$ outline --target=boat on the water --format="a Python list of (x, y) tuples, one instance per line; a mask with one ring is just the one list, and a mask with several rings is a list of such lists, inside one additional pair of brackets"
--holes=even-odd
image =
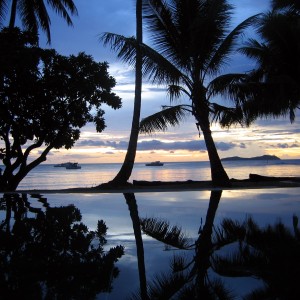
[(81, 168), (80, 164), (79, 166), (77, 162), (73, 163), (75, 162), (65, 162), (67, 163), (62, 163), (54, 165), (54, 167), (65, 167), (67, 169), (81, 169)]
[(147, 163), (144, 165), (149, 166), (162, 166), (165, 164), (159, 161), (155, 161), (153, 162)]
[(71, 163), (67, 165), (66, 164), (66, 169), (81, 169), (81, 167), (82, 166), (78, 165), (78, 163)]

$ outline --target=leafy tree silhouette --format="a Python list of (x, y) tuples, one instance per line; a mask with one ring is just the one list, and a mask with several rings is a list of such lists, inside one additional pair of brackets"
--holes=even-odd
[(58, 207), (50, 207), (46, 199), (38, 195), (33, 195), (43, 204), (43, 208), (32, 207), (26, 194), (4, 194), (0, 201), (1, 210), (6, 210), (6, 216), (0, 226), (0, 266), (1, 270), (0, 281), (1, 299), (94, 299), (99, 292), (110, 292), (112, 288), (112, 281), (119, 275), (119, 270), (114, 265), (124, 253), (123, 246), (117, 246), (105, 251), (104, 246), (107, 242), (105, 236), (108, 228), (103, 220), (98, 221), (96, 231), (91, 231), (81, 221), (81, 212), (73, 205)]

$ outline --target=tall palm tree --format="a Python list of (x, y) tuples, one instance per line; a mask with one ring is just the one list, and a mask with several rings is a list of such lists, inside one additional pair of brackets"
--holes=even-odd
[(254, 86), (254, 93), (247, 97), (241, 108), (245, 116), (249, 117), (253, 120), (263, 117), (274, 117), (289, 116), (292, 123), (295, 118), (295, 113), (300, 105), (300, 89), (299, 85), (300, 79), (300, 8), (299, 1), (292, 0), (280, 1), (272, 1), (272, 10), (261, 15), (256, 21), (257, 31), (259, 39), (250, 39), (245, 46), (240, 49), (240, 52), (255, 60), (257, 65), (255, 69), (248, 74), (247, 82)]
[[(10, 12), (9, 27), (11, 28), (15, 27), (16, 17), (18, 13), (19, 15), (24, 29), (32, 32), (37, 35), (39, 27), (46, 33), (49, 44), (51, 41), (50, 27), (51, 21), (47, 9), (46, 5), (44, 0), (0, 0), (0, 16), (3, 20), (5, 15), (9, 10), (8, 8), (10, 4)], [(75, 5), (73, 0), (47, 0), (48, 5), (58, 14), (61, 15), (68, 25), (73, 25), (70, 15), (77, 15), (77, 9)]]
[[(210, 126), (210, 115), (215, 106), (212, 102), (213, 98), (218, 93), (213, 88), (224, 81), (218, 81), (218, 77), (233, 51), (239, 36), (247, 26), (249, 26), (255, 17), (249, 18), (229, 32), (232, 8), (226, 0), (172, 0), (168, 1), (154, 0), (144, 0), (143, 9), (148, 26), (153, 48), (139, 42), (135, 39), (113, 34), (105, 34), (105, 43), (110, 43), (112, 47), (125, 62), (133, 63), (138, 48), (142, 49), (143, 57), (143, 74), (154, 83), (166, 86), (171, 100), (177, 99), (185, 95), (190, 101), (191, 105), (179, 105), (172, 107), (168, 107), (159, 113), (147, 118), (142, 121), (141, 131), (150, 132), (157, 130), (165, 130), (168, 125), (176, 125), (187, 114), (192, 114), (196, 121), (197, 128), (202, 131), (206, 145), (211, 166), (212, 181), (216, 185), (226, 186), (230, 184), (229, 179), (223, 167), (214, 142)], [(231, 74), (227, 76), (226, 86), (230, 90), (230, 84), (245, 74)]]
[[(131, 63), (135, 65), (135, 87), (134, 108), (132, 120), (131, 131), (127, 150), (125, 158), (121, 168), (115, 178), (108, 184), (113, 185), (118, 185), (127, 183), (131, 175), (133, 168), (135, 160), (139, 132), (139, 128), (141, 108), (142, 81), (142, 55), (140, 47), (138, 46), (136, 48), (136, 56), (134, 62)], [(143, 0), (136, 0), (136, 41), (138, 45), (143, 43), (143, 33), (142, 10), (142, 4)], [(107, 33), (102, 36), (104, 44), (108, 44), (107, 37), (111, 35), (110, 33)]]

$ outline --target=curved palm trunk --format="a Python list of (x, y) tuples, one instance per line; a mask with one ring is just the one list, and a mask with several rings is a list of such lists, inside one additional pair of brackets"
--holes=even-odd
[(123, 193), (124, 196), (129, 209), (132, 222), (136, 244), (138, 264), (139, 276), (140, 284), (140, 288), (141, 300), (145, 300), (149, 299), (147, 293), (147, 286), (146, 273), (144, 257), (144, 252), (142, 236), (141, 232), (140, 221), (138, 213), (138, 209), (134, 193)]
[(221, 186), (226, 187), (231, 185), (230, 182), (229, 178), (222, 164), (216, 148), (215, 144), (213, 140), (211, 131), (209, 127), (208, 128), (202, 129), (203, 134), (208, 153), (211, 171), (211, 176), (213, 185), (216, 186)]
[[(131, 132), (127, 152), (122, 166), (119, 172), (116, 176), (112, 181), (112, 183), (122, 184), (127, 182), (131, 175), (133, 168), (135, 160), (139, 131), (141, 104), (142, 82), (142, 55), (140, 49), (137, 49), (136, 54), (135, 79), (135, 92), (134, 107), (132, 123)], [(136, 0), (136, 33), (137, 43), (140, 44), (142, 43), (142, 0)]]
[(196, 279), (196, 294), (198, 300), (206, 294), (206, 282), (207, 272), (210, 266), (210, 259), (212, 252), (212, 241), (211, 237), (212, 235), (214, 222), (217, 210), (222, 194), (222, 190), (218, 190), (216, 191), (211, 191), (211, 193), (208, 210), (207, 211), (205, 223), (203, 227), (199, 229), (199, 237), (196, 243), (196, 248), (195, 263), (193, 271), (197, 274)]
[[(208, 118), (203, 117), (201, 118), (196, 118), (198, 119), (198, 123), (200, 127), (204, 137), (204, 139), (208, 153), (210, 165), (212, 182), (214, 186), (221, 186), (226, 187), (231, 185), (230, 182), (229, 178), (223, 166), (217, 151), (212, 135)], [(204, 119), (207, 119), (207, 121), (200, 121)]]

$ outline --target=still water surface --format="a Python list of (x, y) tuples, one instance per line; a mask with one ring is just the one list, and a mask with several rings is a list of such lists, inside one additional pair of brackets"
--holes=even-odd
[[(101, 293), (95, 298), (100, 299), (126, 299), (139, 288), (139, 282), (135, 240), (133, 230), (133, 226), (128, 207), (123, 194), (44, 194), (46, 200), (50, 207), (60, 207), (72, 204), (79, 209), (82, 215), (82, 222), (87, 225), (90, 230), (95, 230), (98, 220), (104, 220), (108, 227), (107, 248), (122, 244), (125, 248), (125, 254), (117, 264), (121, 274), (113, 281), (113, 289), (111, 293)], [(261, 226), (272, 224), (280, 220), (290, 228), (292, 228), (292, 218), (294, 213), (300, 217), (300, 188), (274, 188), (276, 189), (244, 190), (227, 190), (222, 192), (222, 196), (216, 212), (213, 226), (217, 227), (224, 218), (230, 218), (234, 220), (243, 221), (250, 216)], [(187, 192), (137, 193), (135, 197), (138, 208), (139, 218), (151, 217), (160, 218), (168, 221), (173, 225), (178, 225), (193, 242), (197, 239), (199, 228), (205, 221), (211, 195), (209, 191), (191, 191)], [(179, 252), (143, 234), (143, 244), (144, 248), (146, 276), (150, 282), (156, 275), (169, 270), (171, 258)], [(251, 278), (243, 278), (229, 279), (224, 278), (226, 282), (237, 294), (239, 299), (254, 287), (260, 286), (261, 282)], [(43, 208), (42, 203), (38, 199), (27, 195), (31, 206)], [(194, 254), (190, 251), (184, 251), (188, 258)], [(0, 210), (0, 218), (5, 219), (5, 213)]]
[[(31, 171), (28, 175), (20, 184), (18, 189), (59, 189), (79, 187), (90, 187), (95, 186), (113, 179), (116, 174), (120, 170), (121, 164), (82, 164), (82, 168), (77, 170), (67, 170), (64, 168), (58, 168), (51, 165), (44, 164)], [(163, 167), (147, 167), (142, 163), (136, 163), (130, 180), (165, 181), (206, 180), (210, 180), (210, 170), (208, 162), (174, 162), (170, 163), (166, 162)], [(283, 160), (279, 161), (254, 161), (224, 162), (224, 166), (230, 178), (243, 179), (248, 178), (250, 173), (254, 173), (267, 176), (300, 176), (300, 160)]]

